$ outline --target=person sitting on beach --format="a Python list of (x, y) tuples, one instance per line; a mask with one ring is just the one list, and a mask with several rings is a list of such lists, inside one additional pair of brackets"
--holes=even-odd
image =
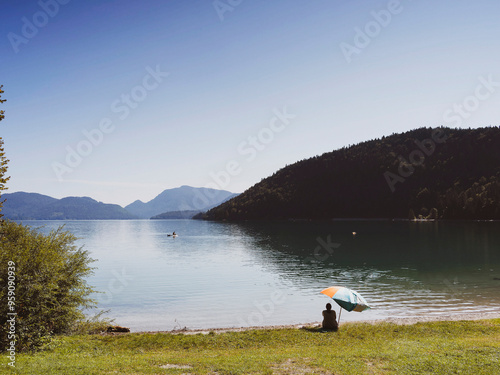
[(329, 302), (326, 305), (326, 310), (323, 310), (322, 314), (323, 316), (322, 328), (328, 330), (338, 331), (338, 324), (336, 320), (336, 313), (333, 309), (332, 311), (332, 306)]

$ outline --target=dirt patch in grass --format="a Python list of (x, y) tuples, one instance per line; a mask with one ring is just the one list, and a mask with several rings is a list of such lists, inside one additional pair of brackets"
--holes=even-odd
[(165, 365), (158, 366), (163, 369), (192, 369), (193, 367), (189, 365), (185, 365), (169, 364), (165, 364)]
[(309, 366), (302, 360), (291, 359), (287, 359), (287, 360), (283, 362), (272, 367), (273, 373), (278, 374), (300, 375), (309, 374), (334, 375), (333, 373), (324, 371), (318, 372), (318, 370), (313, 368)]

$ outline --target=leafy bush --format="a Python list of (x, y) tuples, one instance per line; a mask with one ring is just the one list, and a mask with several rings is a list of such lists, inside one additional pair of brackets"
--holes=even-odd
[[(8, 335), (7, 322), (12, 316), (9, 312), (15, 311), (16, 351), (34, 350), (48, 341), (53, 334), (66, 333), (71, 331), (79, 321), (85, 321), (85, 316), (80, 309), (94, 307), (95, 303), (89, 296), (94, 290), (86, 284), (85, 278), (93, 272), (90, 263), (94, 261), (89, 257), (89, 253), (74, 244), (76, 236), (60, 228), (45, 236), (36, 230), (13, 222), (3, 221), (0, 224), (0, 334), (1, 350), (5, 350), (7, 342), (11, 341)], [(8, 298), (15, 296), (15, 305), (8, 306)], [(15, 284), (15, 294), (12, 293), (12, 284)], [(9, 281), (11, 288), (10, 297), (9, 292)]]
[(103, 316), (110, 311), (108, 310), (102, 310), (92, 317), (89, 317), (84, 320), (77, 320), (68, 328), (67, 333), (71, 335), (100, 334), (98, 333), (108, 332), (110, 327), (113, 327), (114, 320)]

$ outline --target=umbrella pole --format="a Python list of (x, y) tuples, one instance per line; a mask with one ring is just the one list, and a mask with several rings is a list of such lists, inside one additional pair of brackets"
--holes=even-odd
[(340, 323), (340, 319), (342, 310), (342, 307), (340, 307), (339, 315), (338, 324)]

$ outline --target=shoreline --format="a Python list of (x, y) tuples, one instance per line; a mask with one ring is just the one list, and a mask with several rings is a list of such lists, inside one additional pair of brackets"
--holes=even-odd
[[(404, 318), (392, 317), (383, 319), (347, 321), (339, 323), (339, 327), (346, 325), (363, 323), (375, 325), (375, 324), (390, 323), (400, 325), (410, 325), (418, 323), (445, 321), (468, 321), (494, 319), (500, 319), (500, 312), (496, 313), (469, 313), (427, 317), (425, 316)], [(240, 332), (252, 330), (295, 329), (319, 327), (321, 325), (321, 321), (316, 322), (302, 323), (283, 325), (255, 326), (245, 327), (210, 328), (204, 329), (193, 329), (185, 328), (166, 331), (135, 331), (129, 333), (140, 334), (155, 334), (159, 333), (172, 334), (201, 334), (233, 332)], [(119, 333), (110, 333), (113, 334), (121, 334)]]

